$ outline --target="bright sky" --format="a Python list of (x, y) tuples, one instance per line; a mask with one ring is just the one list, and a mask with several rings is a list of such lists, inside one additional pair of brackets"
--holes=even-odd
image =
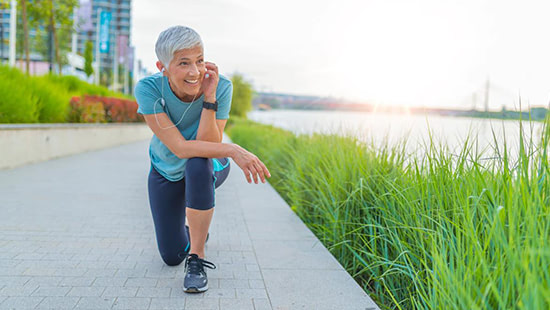
[(520, 95), (524, 106), (547, 106), (550, 95), (550, 2), (542, 0), (344, 0), (188, 0), (184, 1), (162, 0), (133, 0), (133, 23), (132, 42), (136, 47), (136, 55), (151, 72), (156, 72), (154, 46), (160, 31), (174, 25), (191, 26), (200, 34), (205, 45), (205, 57), (219, 66), (222, 74), (242, 73), (254, 85), (256, 90), (308, 95), (330, 96), (379, 104), (403, 104), (413, 106), (432, 106), (472, 108), (476, 91), (477, 108), (482, 109), (485, 80), (490, 79), (490, 109), (500, 109), (504, 104), (510, 108), (516, 106)]

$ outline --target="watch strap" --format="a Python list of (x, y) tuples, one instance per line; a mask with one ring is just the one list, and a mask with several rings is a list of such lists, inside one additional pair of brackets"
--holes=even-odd
[(218, 104), (217, 100), (213, 103), (205, 101), (203, 103), (203, 108), (204, 108), (212, 110), (217, 111)]

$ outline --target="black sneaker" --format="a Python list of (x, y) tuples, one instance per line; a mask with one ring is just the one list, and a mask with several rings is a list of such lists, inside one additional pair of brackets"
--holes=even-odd
[[(185, 228), (187, 232), (188, 240), (190, 240), (189, 227), (188, 225), (185, 225)], [(205, 245), (208, 240), (209, 238), (209, 233), (208, 231), (207, 236), (205, 241)]]
[(188, 255), (186, 259), (185, 266), (185, 276), (184, 280), (183, 287), (184, 292), (191, 293), (198, 293), (205, 292), (208, 288), (208, 284), (207, 275), (203, 267), (206, 267), (212, 269), (216, 269), (216, 266), (212, 263), (203, 259), (199, 258), (198, 255), (193, 253)]

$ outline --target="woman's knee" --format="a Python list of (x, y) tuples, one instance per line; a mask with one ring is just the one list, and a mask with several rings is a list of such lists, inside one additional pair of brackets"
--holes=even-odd
[(176, 266), (182, 263), (186, 256), (186, 253), (161, 253), (161, 257), (164, 262), (169, 266)]
[(185, 165), (186, 176), (197, 178), (195, 177), (212, 177), (213, 167), (211, 162), (209, 158), (195, 157), (192, 158), (188, 159)]
[(189, 159), (186, 164), (185, 182), (187, 207), (199, 210), (210, 210), (214, 205), (214, 182), (215, 180), (213, 170), (212, 161), (207, 158), (195, 157)]

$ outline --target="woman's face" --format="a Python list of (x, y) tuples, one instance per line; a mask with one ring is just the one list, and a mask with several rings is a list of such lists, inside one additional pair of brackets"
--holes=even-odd
[(197, 46), (192, 48), (176, 51), (172, 60), (169, 65), (169, 69), (165, 71), (170, 83), (170, 87), (181, 100), (189, 102), (199, 97), (200, 95), (202, 81), (206, 71), (202, 46)]

